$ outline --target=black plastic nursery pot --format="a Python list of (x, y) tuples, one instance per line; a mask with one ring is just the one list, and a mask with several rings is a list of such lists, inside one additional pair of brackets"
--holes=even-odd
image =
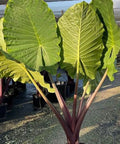
[(1, 104), (0, 107), (0, 119), (5, 117), (6, 113), (6, 111), (7, 109), (5, 104)]
[(37, 94), (33, 94), (33, 104), (34, 110), (36, 110), (40, 108), (43, 108), (45, 104), (45, 102), (41, 96), (40, 98)]
[[(58, 90), (63, 98), (65, 100), (67, 96), (70, 92), (65, 90), (67, 90), (67, 87), (66, 82), (62, 81), (58, 81), (56, 82), (55, 82), (58, 89)], [(68, 90), (69, 90), (69, 89), (68, 88)]]

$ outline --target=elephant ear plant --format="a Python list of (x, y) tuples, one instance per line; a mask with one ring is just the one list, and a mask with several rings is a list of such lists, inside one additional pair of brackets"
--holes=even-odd
[[(48, 7), (46, 3), (42, 0), (9, 0), (6, 8), (4, 17), (1, 21), (1, 26), (3, 25), (3, 29), (1, 28), (0, 34), (1, 39), (0, 40), (1, 47), (0, 58), (0, 77), (10, 77), (23, 83), (32, 82), (40, 94), (49, 106), (58, 119), (65, 132), (67, 140), (67, 144), (80, 144), (79, 138), (79, 134), (81, 127), (83, 121), (86, 114), (98, 91), (102, 85), (107, 75), (109, 76), (110, 80), (114, 80), (113, 75), (116, 71), (114, 64), (117, 55), (120, 49), (120, 31), (118, 27), (115, 22), (113, 11), (113, 4), (111, 0), (93, 0), (89, 5), (85, 2), (80, 3), (73, 6), (67, 10), (59, 20), (57, 25), (54, 14)], [(52, 75), (56, 73), (58, 66), (67, 71), (72, 78), (76, 78), (75, 90), (74, 94), (73, 107), (73, 111), (71, 115), (68, 108), (66, 104), (52, 79)], [(45, 95), (39, 87), (38, 83), (42, 86), (48, 89), (49, 92), (55, 92), (57, 98), (63, 115), (62, 115), (46, 97)], [(77, 110), (77, 97), (78, 85), (79, 79), (83, 79), (84, 83), (84, 89), (83, 94), (79, 103), (80, 103)], [(45, 69), (49, 74), (50, 79), (52, 84), (52, 87), (45, 83), (43, 78), (39, 73)], [(85, 95), (89, 87), (96, 84), (96, 80), (97, 78), (98, 85), (92, 89), (93, 91), (86, 102), (83, 103)], [(101, 78), (99, 82), (98, 78), (98, 74)], [(102, 76), (100, 74), (104, 72)]]

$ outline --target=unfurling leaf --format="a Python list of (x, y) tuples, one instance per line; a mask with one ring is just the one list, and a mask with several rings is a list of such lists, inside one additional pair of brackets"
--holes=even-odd
[(101, 80), (101, 79), (103, 76), (105, 71), (103, 70), (99, 71), (101, 70), (97, 71), (96, 75), (94, 80), (91, 80), (87, 79), (87, 77), (84, 81), (84, 87), (83, 88), (85, 89), (86, 84), (88, 80), (89, 80), (89, 84), (87, 88), (86, 93), (89, 94), (95, 90), (95, 89), (98, 85)]

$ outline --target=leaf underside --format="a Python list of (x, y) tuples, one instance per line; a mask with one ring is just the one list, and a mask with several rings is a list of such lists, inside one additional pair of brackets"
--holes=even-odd
[(4, 24), (4, 30), (3, 30), (6, 43), (7, 47), (7, 52), (13, 57), (17, 60), (23, 63), (28, 67), (35, 70), (39, 71), (46, 70), (50, 70), (50, 67), (55, 65), (60, 61), (59, 52), (60, 54), (60, 49), (58, 45), (59, 43), (59, 39), (57, 38), (56, 29), (57, 27), (55, 19), (53, 12), (49, 9), (46, 3), (42, 0), (9, 0), (5, 12), (3, 26)]
[(89, 5), (85, 2), (81, 2), (83, 3), (77, 4), (68, 9), (60, 19), (58, 23), (60, 31), (61, 37), (62, 35), (63, 51), (63, 59), (64, 59), (61, 65), (61, 67), (68, 71), (69, 75), (74, 78), (75, 73), (78, 72), (85, 76), (87, 76), (92, 79), (94, 79), (96, 71), (100, 65), (100, 60), (103, 48), (102, 38), (103, 34), (103, 26), (100, 21), (97, 15), (90, 5), (89, 7)]
[[(0, 51), (0, 78), (6, 77), (10, 77), (11, 78), (15, 81), (18, 81), (24, 83), (31, 83), (31, 82), (28, 76), (25, 71), (25, 65), (21, 63), (19, 63), (15, 61), (11, 60), (5, 57), (8, 57), (8, 54), (2, 51), (1, 53)], [(47, 88), (49, 92), (53, 93), (55, 92), (53, 88), (51, 88), (49, 84), (45, 83), (44, 78), (39, 72), (35, 71), (28, 70), (29, 73), (31, 74), (35, 81), (39, 83), (42, 87)]]

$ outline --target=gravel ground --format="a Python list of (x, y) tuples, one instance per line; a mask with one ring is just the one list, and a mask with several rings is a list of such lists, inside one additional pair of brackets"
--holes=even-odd
[[(56, 118), (48, 107), (49, 106), (45, 106), (42, 110), (34, 111), (32, 107), (32, 97), (31, 95), (35, 92), (35, 88), (30, 88), (33, 86), (29, 86), (29, 92), (28, 90), (19, 96), (15, 98), (14, 106), (12, 110), (7, 112), (6, 119), (1, 122), (0, 123), (0, 144), (65, 144), (66, 140), (64, 133)], [(97, 97), (88, 112), (83, 123), (80, 135), (80, 140), (86, 144), (120, 144), (120, 72), (118, 72), (115, 76), (115, 81), (110, 83), (108, 79), (106, 79), (105, 83), (98, 94)], [(69, 107), (72, 105), (71, 100), (72, 99), (68, 99), (67, 102)], [(55, 104), (56, 107), (58, 107), (58, 104)], [(21, 99), (22, 96), (22, 101)]]

